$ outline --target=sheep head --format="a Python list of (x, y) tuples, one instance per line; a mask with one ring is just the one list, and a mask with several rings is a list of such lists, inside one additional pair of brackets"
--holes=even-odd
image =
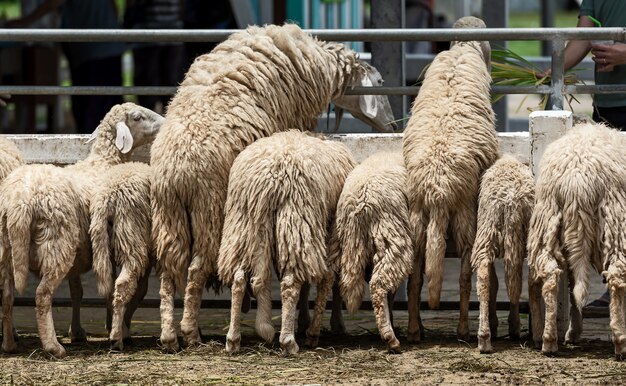
[(132, 149), (153, 141), (164, 120), (162, 116), (151, 110), (133, 103), (130, 102), (113, 106), (87, 141), (87, 143), (97, 138), (100, 132), (107, 128), (112, 131), (114, 130), (115, 146), (121, 153), (126, 154)]
[[(338, 129), (341, 118), (344, 110), (348, 111), (356, 118), (373, 127), (378, 131), (383, 132), (391, 132), (397, 129), (397, 125), (394, 121), (393, 113), (387, 95), (345, 95), (343, 94), (333, 99), (336, 109), (336, 120), (335, 129)], [(359, 61), (364, 71), (358, 76), (354, 78), (353, 84), (347, 86), (351, 88), (358, 86), (369, 87), (383, 85), (383, 80), (381, 75), (376, 68), (370, 65), (365, 62)]]
[[(479, 18), (471, 16), (467, 16), (459, 19), (453, 24), (453, 28), (486, 28), (484, 21)], [(491, 50), (490, 45), (488, 41), (481, 41), (477, 43), (479, 43), (483, 58), (488, 68), (490, 67), (490, 60)], [(460, 43), (455, 41), (451, 42), (451, 46)]]

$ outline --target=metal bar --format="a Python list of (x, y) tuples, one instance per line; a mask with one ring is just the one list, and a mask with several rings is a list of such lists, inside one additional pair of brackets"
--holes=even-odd
[[(556, 2), (553, 0), (541, 0), (541, 27), (554, 27), (556, 6)], [(542, 41), (541, 52), (542, 56), (549, 56), (552, 51), (552, 44), (550, 40)]]
[[(210, 309), (230, 309), (230, 300), (218, 299), (204, 299), (201, 304), (201, 308)], [(106, 300), (102, 298), (83, 298), (81, 302), (81, 308), (101, 308), (106, 307)], [(35, 299), (31, 297), (16, 297), (14, 300), (14, 307), (35, 307)], [(160, 308), (160, 299), (153, 298), (149, 299), (145, 298), (139, 304), (139, 308)], [(438, 310), (459, 310), (459, 302), (455, 301), (442, 301)], [(55, 298), (52, 302), (52, 307), (71, 307), (72, 303), (70, 298)], [(408, 302), (404, 301), (395, 301), (393, 310), (407, 311)], [(498, 301), (496, 304), (496, 309), (502, 311), (506, 311), (510, 309), (510, 302)], [(362, 310), (373, 310), (371, 301), (363, 301), (360, 308)], [(524, 313), (528, 313), (528, 302), (520, 302), (520, 312)], [(281, 301), (277, 300), (272, 300), (272, 309), (281, 309)], [(470, 304), (470, 310), (479, 310), (479, 301), (472, 301)], [(183, 299), (175, 299), (175, 308), (183, 308)], [(424, 301), (420, 305), (421, 310), (429, 310), (428, 302)], [(257, 308), (256, 300), (251, 299), (251, 308)], [(315, 301), (309, 301), (309, 308), (311, 309), (315, 306)], [(326, 306), (327, 310), (332, 308), (332, 302), (328, 301)]]
[[(459, 41), (478, 40), (553, 40), (557, 39), (576, 40), (584, 40), (607, 39), (619, 41), (626, 41), (626, 28), (617, 27), (597, 28), (589, 28), (573, 27), (571, 28), (522, 28), (452, 29), (403, 29), (391, 28), (369, 29), (309, 29), (305, 31), (322, 39), (334, 41), (446, 41), (455, 40)], [(131, 30), (119, 29), (97, 30), (73, 29), (0, 29), (0, 41), (21, 42), (100, 42), (104, 41), (131, 42), (195, 42), (218, 41), (224, 40), (231, 34), (242, 30), (175, 30), (163, 29), (145, 30), (135, 29)]]
[(552, 68), (551, 85), (552, 91), (550, 94), (550, 105), (552, 110), (562, 110), (564, 102), (563, 86), (564, 86), (564, 59), (565, 40), (561, 39), (557, 39), (553, 41), (552, 58), (551, 70)]
[[(508, 9), (508, 2), (499, 0), (483, 0), (482, 13), (482, 17), (487, 26), (502, 28), (506, 28), (509, 14)], [(493, 110), (497, 117), (496, 124), (496, 129), (499, 131), (504, 132), (508, 131), (508, 102), (506, 96), (493, 104)], [(490, 44), (492, 49), (498, 47), (507, 48), (507, 42), (503, 40), (498, 36), (494, 39), (490, 39)]]
[[(0, 94), (23, 95), (173, 95), (176, 91), (176, 87), (128, 87), (106, 86), (43, 86), (30, 85), (26, 86), (0, 86)], [(382, 87), (356, 87), (352, 89), (346, 90), (346, 95), (417, 95), (421, 87), (415, 86), (391, 87), (384, 86)], [(626, 93), (626, 84), (617, 84), (615, 85), (568, 85), (563, 87), (563, 94), (617, 94)], [(492, 94), (551, 94), (551, 86), (541, 85), (539, 86), (492, 86)]]

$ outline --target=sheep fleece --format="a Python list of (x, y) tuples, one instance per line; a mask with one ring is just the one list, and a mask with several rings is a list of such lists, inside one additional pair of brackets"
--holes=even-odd
[(191, 261), (207, 276), (215, 273), (221, 235), (230, 167), (238, 153), (255, 140), (289, 128), (312, 129), (332, 97), (342, 93), (347, 84), (352, 84), (364, 71), (354, 51), (345, 48), (342, 44), (317, 41), (295, 25), (275, 26), (271, 25), (266, 27), (253, 26), (232, 35), (208, 54), (198, 57), (190, 68), (168, 108), (165, 122), (153, 145), (151, 160), (155, 177), (152, 183), (153, 233), (159, 269), (173, 275), (178, 291), (183, 290), (188, 265)]

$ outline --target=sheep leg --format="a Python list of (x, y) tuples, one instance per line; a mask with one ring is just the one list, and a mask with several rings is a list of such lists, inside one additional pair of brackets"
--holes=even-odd
[(297, 353), (299, 350), (298, 344), (296, 342), (294, 334), (294, 328), (296, 305), (302, 285), (302, 282), (298, 282), (292, 272), (286, 272), (281, 281), (281, 298), (282, 302), (281, 319), (282, 317), (281, 331), (279, 341), (284, 354), (289, 355)]
[(203, 289), (207, 279), (207, 276), (202, 267), (199, 259), (194, 258), (188, 270), (188, 276), (187, 285), (185, 291), (184, 306), (183, 317), (181, 321), (181, 331), (185, 341), (188, 346), (194, 346), (201, 343), (201, 339), (199, 331), (198, 321)]
[(626, 285), (623, 280), (615, 275), (610, 275), (609, 277), (608, 284), (611, 296), (609, 309), (610, 313), (610, 326), (612, 330), (615, 356), (617, 360), (622, 360), (626, 359), (626, 327), (624, 298)]
[(44, 350), (57, 358), (63, 358), (66, 354), (66, 350), (57, 340), (52, 313), (52, 298), (54, 292), (62, 281), (66, 273), (52, 270), (44, 273), (36, 290), (36, 313), (38, 329), (38, 333)]
[(525, 250), (525, 244), (522, 240), (516, 239), (513, 246), (514, 250), (509, 252), (505, 251), (504, 262), (505, 280), (508, 296), (510, 303), (510, 308), (508, 318), (508, 324), (509, 338), (512, 340), (518, 340), (520, 336), (519, 302), (522, 289), (523, 262)]
[(489, 288), (490, 292), (489, 305), (489, 318), (490, 330), (493, 337), (497, 337), (497, 331), (499, 322), (497, 315), (497, 294), (499, 286), (498, 280), (494, 264), (491, 264), (489, 273), (490, 277)]
[(572, 344), (576, 343), (579, 339), (582, 333), (583, 327), (583, 322), (582, 311), (577, 307), (577, 303), (573, 292), (575, 283), (576, 283), (573, 275), (570, 271), (568, 275), (570, 305), (570, 311), (569, 326), (565, 336), (564, 343), (567, 344)]
[(124, 347), (123, 339), (125, 338), (128, 331), (125, 327), (124, 317), (127, 305), (137, 290), (137, 279), (133, 273), (124, 265), (115, 283), (115, 286), (112, 303), (113, 310), (112, 323), (112, 329), (110, 334), (111, 350), (117, 350), (122, 351)]
[(391, 318), (391, 313), (389, 305), (389, 293), (380, 284), (373, 280), (370, 284), (370, 292), (377, 325), (381, 338), (386, 344), (390, 353), (400, 353), (400, 344), (394, 333)]
[(408, 316), (409, 316), (407, 338), (408, 342), (419, 342), (424, 339), (424, 331), (420, 314), (421, 296), (425, 259), (426, 232), (425, 223), (422, 217), (417, 219), (410, 219), (414, 226), (413, 232), (414, 242), (414, 256), (413, 269), (408, 279), (407, 286)]
[[(257, 313), (255, 321), (255, 329), (258, 335), (262, 337), (267, 342), (271, 342), (275, 336), (275, 332), (272, 320), (271, 278), (271, 275), (269, 265), (257, 276), (251, 277), (251, 284), (252, 290), (256, 297), (257, 301)], [(244, 289), (244, 302), (247, 293)]]
[(124, 325), (123, 342), (124, 346), (132, 344), (132, 340), (130, 336), (130, 330), (133, 316), (139, 305), (144, 298), (147, 293), (149, 281), (150, 267), (139, 280), (137, 283), (137, 288), (133, 296), (127, 306), (126, 311), (124, 315)]
[(420, 314), (421, 294), (423, 279), (424, 260), (419, 258), (415, 263), (414, 269), (408, 280), (408, 292), (407, 296), (408, 300), (408, 313), (409, 317), (407, 337), (409, 342), (416, 343), (424, 339), (424, 333)]
[(13, 353), (17, 351), (17, 346), (15, 340), (15, 332), (13, 326), (13, 312), (14, 292), (13, 294), (14, 286), (12, 276), (7, 274), (3, 282), (2, 295), (2, 329), (3, 333), (2, 350), (8, 353)]
[(543, 334), (543, 338), (542, 353), (549, 355), (556, 353), (558, 351), (557, 334), (557, 301), (559, 277), (562, 271), (557, 267), (556, 262), (551, 262), (552, 267), (546, 267), (547, 274), (542, 287), (542, 292), (545, 305), (545, 322)]
[(489, 313), (491, 293), (490, 292), (490, 282), (492, 278), (490, 274), (492, 265), (488, 259), (483, 259), (475, 272), (477, 272), (477, 292), (479, 300), (479, 314), (478, 339), (478, 346), (480, 353), (493, 353), (493, 348), (491, 344), (491, 327), (489, 322)]
[(542, 282), (536, 276), (532, 267), (529, 267), (528, 279), (529, 319), (529, 330), (536, 349), (540, 349), (542, 344), (543, 326), (544, 323), (543, 318), (543, 312), (541, 304), (542, 296), (541, 290), (542, 286)]
[(335, 276), (334, 272), (330, 271), (317, 285), (317, 294), (314, 309), (313, 317), (310, 325), (306, 332), (306, 345), (309, 347), (316, 347), (318, 344), (323, 314), (326, 308), (327, 299), (335, 280)]
[(174, 326), (174, 305), (175, 287), (173, 279), (169, 273), (163, 272), (161, 275), (161, 283), (159, 292), (160, 296), (160, 305), (161, 327), (160, 343), (166, 351), (174, 352), (178, 351), (179, 347), (176, 334), (176, 330)]
[(226, 338), (226, 342), (225, 351), (230, 354), (238, 352), (240, 348), (241, 338), (240, 323), (241, 325), (241, 307), (246, 289), (246, 278), (245, 271), (240, 267), (235, 273), (231, 289), (231, 299), (230, 322), (229, 329)]
[(301, 290), (299, 298), (298, 307), (299, 310), (297, 323), (297, 331), (299, 335), (306, 335), (306, 331), (309, 327), (311, 323), (311, 319), (309, 311), (309, 305), (310, 283), (304, 283)]
[(79, 275), (73, 275), (68, 277), (68, 281), (72, 304), (72, 318), (69, 333), (70, 338), (72, 343), (87, 342), (86, 331), (82, 328), (80, 318), (80, 308), (83, 295), (83, 289), (81, 279)]
[(453, 218), (451, 223), (457, 252), (460, 256), (461, 260), (461, 270), (459, 279), (460, 293), (460, 313), (457, 334), (458, 339), (465, 341), (469, 341), (469, 302), (471, 290), (471, 279), (472, 275), (471, 262), (471, 254), (476, 233), (476, 213), (471, 202), (460, 208)]
[(334, 334), (344, 335), (346, 332), (342, 311), (342, 298), (338, 281), (335, 279), (332, 289), (332, 305), (330, 323), (331, 328), (331, 332)]

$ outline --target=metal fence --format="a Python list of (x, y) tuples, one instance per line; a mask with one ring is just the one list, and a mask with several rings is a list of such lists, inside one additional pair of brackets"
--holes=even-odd
[[(626, 93), (626, 85), (564, 85), (564, 47), (567, 40), (610, 40), (626, 42), (626, 28), (489, 28), (483, 29), (351, 29), (344, 30), (332, 29), (311, 29), (305, 30), (320, 39), (338, 41), (448, 41), (489, 40), (532, 40), (553, 41), (551, 66), (552, 72), (552, 83), (548, 86), (493, 86), (493, 92), (500, 94), (550, 94), (552, 102), (551, 109), (563, 109), (564, 95), (584, 93)], [(238, 30), (126, 30), (122, 29), (106, 30), (46, 29), (1, 29), (0, 34), (0, 41), (9, 42), (100, 42), (104, 41), (127, 42), (196, 42), (221, 41)], [(23, 86), (0, 86), (0, 93), (20, 95), (168, 95), (175, 93), (175, 87), (118, 87), (73, 86), (67, 87), (25, 85)], [(418, 93), (420, 87), (382, 87), (366, 88), (358, 87), (346, 93), (362, 94), (413, 95)]]

